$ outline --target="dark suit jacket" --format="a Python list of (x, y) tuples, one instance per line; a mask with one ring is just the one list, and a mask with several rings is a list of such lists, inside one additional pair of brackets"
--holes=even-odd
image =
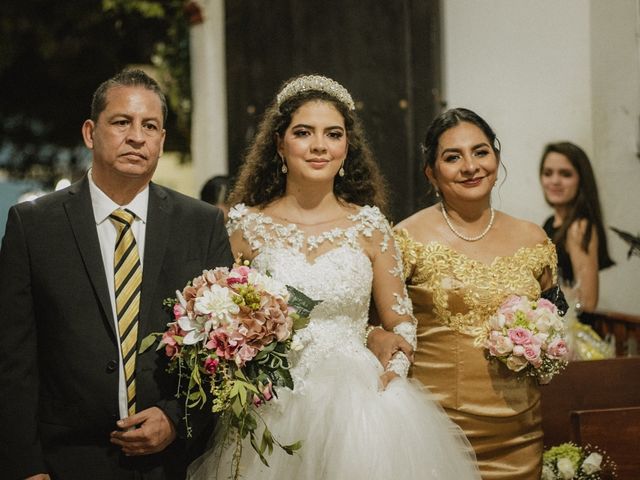
[[(0, 422), (3, 432), (0, 450), (1, 478), (17, 478), (48, 471), (55, 479), (112, 479), (141, 478), (181, 478), (189, 458), (183, 428), (178, 428), (178, 439), (162, 453), (139, 457), (125, 457), (108, 440), (118, 418), (118, 343), (90, 197), (88, 179), (84, 179), (66, 189), (11, 208), (0, 252), (0, 313), (4, 330), (0, 356)], [(171, 318), (162, 305), (163, 299), (172, 296), (203, 269), (230, 265), (233, 261), (221, 211), (207, 204), (151, 183), (146, 230), (138, 341), (152, 332), (163, 331)], [(150, 349), (136, 359), (137, 411), (153, 406), (161, 407), (177, 425), (181, 425), (183, 400), (176, 400), (176, 378), (165, 372), (166, 360), (163, 353)], [(197, 421), (192, 456), (196, 455), (200, 441), (210, 433), (210, 428)]]

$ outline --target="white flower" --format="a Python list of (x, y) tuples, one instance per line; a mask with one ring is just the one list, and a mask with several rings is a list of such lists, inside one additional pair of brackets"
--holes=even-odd
[(221, 320), (230, 320), (232, 315), (239, 313), (239, 306), (233, 302), (231, 292), (228, 288), (213, 284), (209, 289), (204, 291), (201, 296), (196, 298), (194, 307), (194, 311), (198, 314), (209, 315), (213, 323), (207, 322), (209, 328), (215, 328)]
[(492, 316), (489, 320), (489, 325), (492, 330), (502, 330), (502, 329), (505, 325), (506, 320), (504, 315), (502, 313), (498, 313), (498, 314)]
[(176, 290), (176, 295), (179, 302), (182, 307), (186, 310), (187, 308), (187, 303), (182, 294), (179, 290)]
[(527, 360), (519, 356), (516, 356), (514, 351), (514, 355), (510, 355), (507, 359), (506, 364), (509, 369), (516, 372), (520, 371), (527, 366)]
[(554, 473), (552, 469), (548, 466), (547, 465), (543, 465), (541, 477), (541, 480), (556, 480), (555, 474)]
[(186, 345), (193, 345), (205, 339), (206, 335), (202, 327), (204, 323), (203, 318), (199, 316), (196, 316), (192, 319), (187, 316), (184, 316), (178, 319), (178, 324), (183, 331), (187, 332), (183, 339), (183, 343)]
[(603, 458), (599, 453), (593, 452), (585, 459), (581, 467), (584, 473), (589, 474), (595, 473), (601, 470), (600, 466)]
[(288, 299), (288, 291), (284, 284), (268, 276), (255, 271), (251, 271), (248, 276), (248, 280), (249, 284), (256, 285), (260, 289), (264, 290), (273, 296), (281, 297), (287, 301)]
[(573, 464), (569, 458), (563, 457), (558, 459), (557, 464), (558, 470), (563, 480), (571, 480), (575, 474), (575, 470)]

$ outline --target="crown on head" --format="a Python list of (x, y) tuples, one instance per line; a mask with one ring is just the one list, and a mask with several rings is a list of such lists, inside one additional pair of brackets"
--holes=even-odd
[(318, 91), (326, 93), (347, 106), (349, 110), (355, 110), (355, 105), (351, 96), (347, 90), (339, 83), (329, 78), (318, 75), (307, 75), (295, 79), (286, 85), (276, 96), (278, 108), (286, 101), (299, 93), (307, 91)]

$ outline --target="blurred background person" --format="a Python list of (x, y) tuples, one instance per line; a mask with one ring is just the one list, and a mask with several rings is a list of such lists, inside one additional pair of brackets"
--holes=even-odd
[(566, 141), (548, 144), (544, 149), (540, 163), (540, 180), (546, 202), (553, 208), (554, 212), (544, 223), (543, 229), (556, 245), (561, 283), (570, 305), (574, 308), (567, 317), (568, 339), (572, 347), (573, 359), (597, 359), (612, 356), (608, 343), (603, 342), (594, 331), (578, 322), (578, 315), (584, 320), (597, 308), (599, 293), (599, 270), (612, 266), (614, 262), (609, 255), (598, 191), (592, 166), (586, 153), (575, 144)]
[(224, 175), (219, 175), (211, 178), (205, 182), (200, 192), (200, 199), (217, 207), (223, 211), (225, 218), (225, 222), (226, 222), (229, 209), (227, 202), (227, 197), (229, 190), (229, 177)]

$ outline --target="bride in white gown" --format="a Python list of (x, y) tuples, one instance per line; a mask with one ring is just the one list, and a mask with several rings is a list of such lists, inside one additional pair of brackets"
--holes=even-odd
[[(242, 479), (375, 480), (406, 479), (460, 480), (479, 479), (472, 450), (462, 432), (451, 421), (423, 387), (405, 378), (410, 365), (405, 353), (397, 352), (385, 369), (365, 345), (371, 297), (385, 329), (396, 332), (415, 347), (415, 321), (402, 278), (400, 259), (387, 221), (375, 204), (383, 207), (382, 180), (363, 137), (349, 93), (342, 86), (323, 76), (302, 76), (287, 82), (266, 114), (255, 141), (242, 168), (230, 200), (240, 202), (230, 211), (228, 228), (234, 253), (252, 261), (252, 266), (322, 302), (312, 311), (309, 325), (297, 334), (302, 348), (289, 354), (294, 389), (279, 388), (277, 398), (257, 408), (273, 434), (283, 445), (301, 440), (302, 448), (290, 456), (277, 447), (267, 459), (270, 467), (264, 466), (249, 444), (244, 448), (239, 470)], [(196, 480), (227, 478), (231, 472), (233, 447), (214, 442), (213, 448), (190, 467), (189, 477)]]

